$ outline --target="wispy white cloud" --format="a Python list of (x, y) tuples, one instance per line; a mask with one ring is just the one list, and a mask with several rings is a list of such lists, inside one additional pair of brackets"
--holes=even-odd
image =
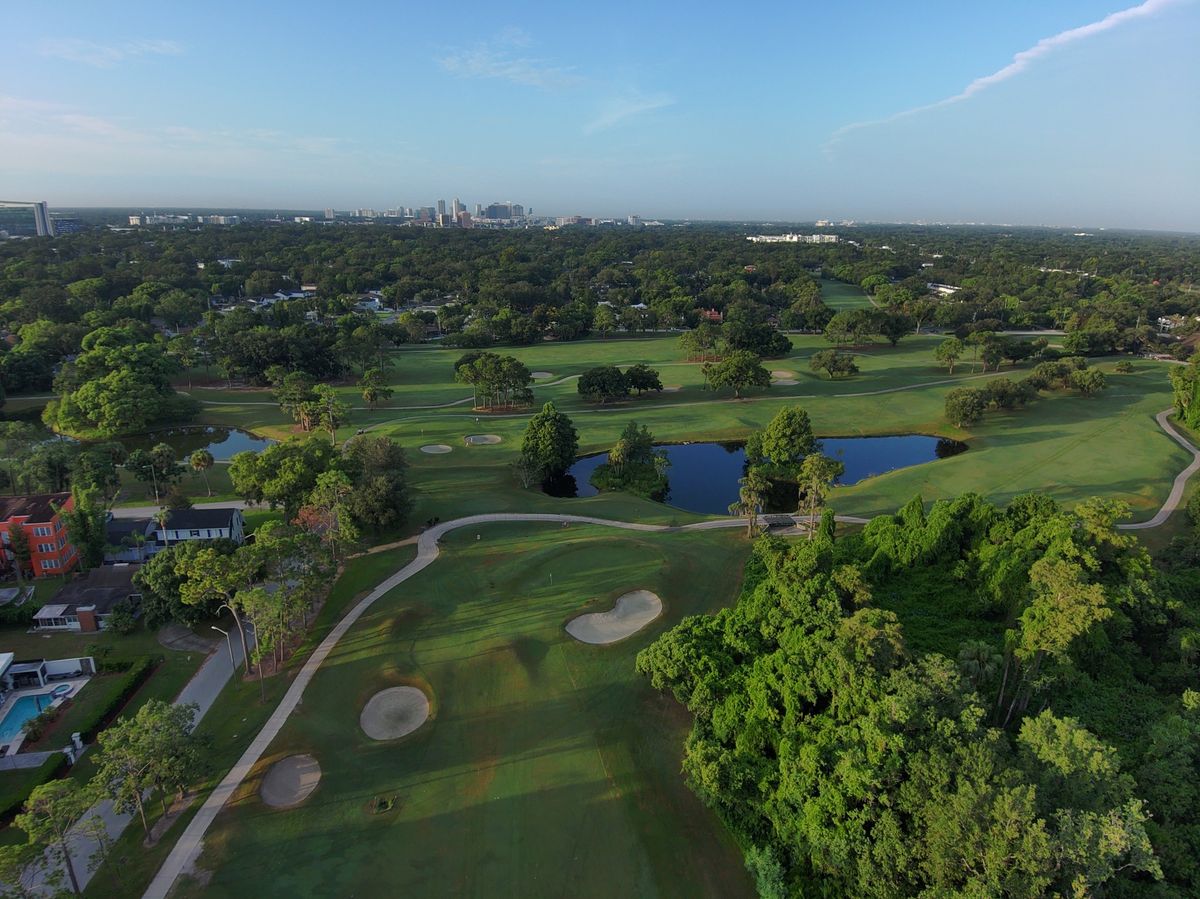
[(181, 166), (236, 168), (239, 162), (248, 165), (272, 165), (287, 164), (327, 167), (332, 157), (355, 160), (380, 159), (397, 155), (394, 150), (386, 153), (344, 138), (266, 129), (199, 128), (184, 124), (138, 125), (121, 118), (108, 118), (74, 106), (0, 94), (0, 157), (13, 169), (43, 170), (49, 165), (103, 157), (136, 170), (136, 165), (165, 163)]
[(449, 53), (437, 61), (447, 71), (462, 77), (473, 78), (500, 79), (523, 85), (546, 89), (570, 87), (580, 83), (583, 79), (570, 67), (559, 66), (547, 60), (525, 55), (521, 51), (530, 46), (532, 42), (528, 35), (520, 29), (508, 28), (489, 40)]
[(147, 56), (177, 56), (183, 52), (183, 48), (177, 41), (160, 39), (146, 39), (128, 40), (107, 44), (76, 38), (44, 40), (38, 48), (43, 55), (100, 68), (110, 68), (128, 59)]
[(645, 94), (634, 92), (611, 98), (602, 105), (598, 115), (586, 124), (583, 130), (586, 135), (609, 129), (619, 125), (637, 116), (673, 105), (677, 101), (671, 96), (663, 93)]
[(908, 117), (968, 100), (982, 91), (1015, 77), (1022, 73), (1039, 59), (1072, 44), (1119, 27), (1129, 22), (1154, 16), (1163, 10), (1188, 0), (1145, 0), (1141, 4), (1112, 13), (1097, 21), (1063, 31), (1039, 41), (1031, 47), (1015, 54), (1011, 62), (993, 73), (975, 79), (957, 94), (927, 104), (904, 110), (883, 118), (852, 123), (841, 127), (832, 133), (824, 147), (828, 154), (848, 134), (862, 129), (888, 124)]

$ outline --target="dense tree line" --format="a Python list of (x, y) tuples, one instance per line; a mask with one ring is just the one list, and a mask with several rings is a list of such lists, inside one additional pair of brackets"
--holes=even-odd
[[(441, 332), (447, 340), (474, 348), (658, 329), (691, 328), (721, 316), (727, 348), (768, 358), (788, 351), (777, 328), (826, 331), (837, 344), (881, 336), (894, 342), (910, 331), (931, 327), (966, 334), (1017, 327), (1063, 327), (1067, 352), (1085, 355), (1176, 346), (1155, 335), (1158, 316), (1182, 315), (1181, 334), (1200, 326), (1195, 238), (1109, 233), (1080, 237), (1046, 229), (854, 227), (836, 244), (751, 244), (745, 228), (716, 226), (618, 231), (592, 229), (494, 232), (431, 231), (399, 227), (335, 228), (259, 224), (220, 229), (113, 232), (99, 229), (61, 237), (0, 243), (0, 385), (11, 394), (55, 390), (64, 396), (52, 418), (66, 427), (109, 434), (138, 425), (140, 408), (184, 418), (186, 412), (163, 387), (163, 379), (204, 368), (231, 380), (263, 384), (272, 365), (325, 381), (380, 366), (383, 349)], [(876, 308), (835, 312), (822, 302), (819, 276), (864, 286)], [(301, 288), (316, 287), (315, 296), (217, 312), (209, 304)], [(388, 323), (355, 308), (361, 294), (372, 288), (405, 312)], [(945, 297), (926, 287), (933, 281), (961, 289)]]
[(860, 534), (836, 538), (829, 513), (812, 541), (788, 544), (768, 537), (757, 542), (736, 607), (687, 619), (638, 656), (638, 668), (689, 708), (696, 719), (685, 748), (684, 771), (694, 791), (720, 814), (740, 840), (763, 895), (915, 896), (920, 895), (1195, 895), (1200, 888), (1200, 694), (1194, 691), (1200, 658), (1196, 641), (1198, 583), (1195, 570), (1158, 571), (1136, 539), (1114, 529), (1126, 509), (1095, 499), (1068, 513), (1045, 496), (1023, 496), (1002, 511), (971, 494), (926, 510), (918, 498), (895, 515), (874, 519)]

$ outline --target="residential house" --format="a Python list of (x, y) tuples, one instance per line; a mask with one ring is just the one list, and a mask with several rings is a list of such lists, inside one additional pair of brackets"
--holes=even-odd
[(14, 567), (14, 558), (10, 546), (12, 528), (20, 527), (25, 532), (30, 549), (30, 559), (28, 565), (36, 578), (65, 573), (73, 569), (78, 563), (76, 548), (70, 543), (57, 509), (69, 510), (74, 506), (70, 492), (22, 496), (0, 497), (0, 540), (4, 545), (3, 555), (9, 570)]
[(181, 509), (170, 512), (165, 528), (152, 518), (122, 518), (110, 517), (106, 523), (106, 563), (139, 563), (168, 547), (183, 542), (228, 539), (240, 545), (245, 542), (244, 519), (241, 510), (230, 508)]
[(91, 633), (104, 629), (115, 607), (127, 599), (136, 604), (142, 596), (133, 583), (133, 577), (140, 566), (124, 564), (97, 568), (63, 586), (54, 596), (52, 602), (45, 605), (34, 614), (35, 629)]
[(155, 533), (157, 526), (152, 518), (115, 518), (110, 513), (106, 525), (106, 548), (105, 559), (106, 563), (141, 563), (159, 549)]
[(190, 508), (170, 512), (164, 527), (154, 523), (154, 536), (162, 548), (181, 542), (196, 540), (228, 539), (239, 545), (245, 542), (244, 519), (241, 510), (232, 508)]

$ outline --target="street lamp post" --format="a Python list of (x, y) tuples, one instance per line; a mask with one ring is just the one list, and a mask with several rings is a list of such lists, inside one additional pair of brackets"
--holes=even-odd
[(236, 670), (236, 665), (230, 633), (212, 624), (211, 628), (225, 636), (231, 662), (231, 669)]

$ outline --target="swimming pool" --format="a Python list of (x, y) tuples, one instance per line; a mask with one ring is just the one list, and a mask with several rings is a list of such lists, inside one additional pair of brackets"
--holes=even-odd
[(0, 722), (0, 745), (11, 742), (20, 735), (24, 724), (50, 705), (53, 699), (50, 693), (20, 696)]

